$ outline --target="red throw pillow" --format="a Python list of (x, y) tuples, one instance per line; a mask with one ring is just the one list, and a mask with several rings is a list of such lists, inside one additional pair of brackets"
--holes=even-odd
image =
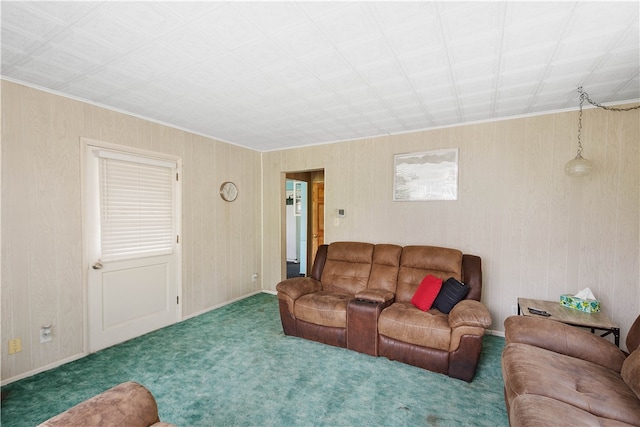
[(425, 276), (412, 298), (411, 303), (418, 308), (423, 311), (429, 310), (440, 291), (443, 283), (442, 279), (436, 277), (432, 275)]

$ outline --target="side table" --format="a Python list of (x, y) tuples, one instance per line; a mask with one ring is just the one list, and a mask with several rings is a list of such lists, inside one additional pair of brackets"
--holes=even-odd
[[(518, 297), (518, 315), (546, 318), (579, 327), (589, 328), (593, 334), (597, 331), (604, 331), (600, 336), (603, 337), (613, 334), (615, 343), (619, 348), (620, 340), (620, 328), (601, 312), (592, 313), (588, 313), (562, 306), (558, 300), (557, 302), (523, 298)], [(546, 311), (552, 316), (547, 317), (533, 314), (528, 311), (528, 308), (535, 308)]]

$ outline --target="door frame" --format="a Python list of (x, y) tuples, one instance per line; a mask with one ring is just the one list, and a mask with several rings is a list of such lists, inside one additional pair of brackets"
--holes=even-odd
[[(291, 179), (306, 182), (308, 191), (307, 204), (307, 277), (311, 274), (316, 251), (313, 248), (313, 243), (312, 222), (314, 213), (312, 207), (311, 189), (316, 176), (322, 176), (322, 182), (325, 182), (325, 169), (321, 168), (291, 172), (281, 172), (281, 211), (281, 274), (283, 281), (286, 277), (287, 262), (286, 255), (286, 180)], [(325, 195), (326, 193), (326, 182), (325, 184)]]
[(176, 310), (176, 318), (174, 324), (182, 319), (183, 298), (182, 293), (182, 186), (182, 159), (177, 156), (94, 139), (80, 136), (80, 156), (81, 160), (80, 172), (82, 218), (82, 272), (83, 294), (83, 324), (82, 328), (83, 338), (83, 352), (87, 355), (90, 351), (89, 343), (90, 341), (89, 314), (88, 270), (94, 261), (89, 254), (89, 231), (92, 227), (88, 224), (90, 207), (88, 202), (90, 198), (88, 193), (91, 189), (87, 188), (86, 176), (87, 172), (86, 151), (89, 145), (139, 156), (170, 160), (176, 162), (176, 168), (179, 178), (176, 188), (175, 197), (176, 208), (175, 213), (175, 219), (176, 233), (180, 240), (175, 244), (176, 268), (176, 291), (178, 299)]

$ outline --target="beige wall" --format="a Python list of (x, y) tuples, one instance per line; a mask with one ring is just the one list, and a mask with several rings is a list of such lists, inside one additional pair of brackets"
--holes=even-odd
[[(590, 109), (584, 112), (583, 144), (585, 157), (593, 161), (596, 170), (593, 175), (582, 179), (570, 178), (563, 173), (564, 164), (576, 154), (577, 112), (552, 114), (274, 152), (263, 154), (264, 218), (264, 287), (273, 290), (281, 277), (281, 172), (325, 168), (325, 241), (356, 240), (376, 243), (423, 244), (453, 247), (483, 257), (483, 299), (493, 315), (493, 330), (503, 330), (503, 320), (510, 314), (518, 296), (558, 300), (561, 293), (574, 293), (588, 286), (601, 301), (605, 312), (626, 331), (640, 311), (639, 257), (640, 163), (639, 144), (640, 136), (638, 111), (621, 113)], [(459, 147), (459, 200), (446, 202), (392, 202), (393, 154)], [(345, 208), (348, 216), (335, 226), (336, 208)]]
[[(82, 221), (80, 136), (180, 156), (183, 160), (183, 233), (182, 237), (183, 267), (183, 317), (189, 316), (261, 290), (260, 280), (253, 282), (250, 274), (261, 271), (260, 203), (260, 153), (185, 132), (84, 103), (3, 81), (2, 86), (2, 315), (2, 381), (83, 355), (84, 348), (85, 303), (83, 290)], [(240, 191), (238, 199), (232, 203), (223, 202), (218, 194), (220, 184), (227, 179), (236, 182)], [(45, 344), (39, 343), (39, 327), (48, 323), (53, 324), (54, 340)], [(17, 337), (22, 339), (22, 352), (8, 357), (8, 339)]]

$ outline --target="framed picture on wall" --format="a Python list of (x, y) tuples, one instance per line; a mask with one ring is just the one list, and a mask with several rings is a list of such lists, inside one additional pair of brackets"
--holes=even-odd
[(457, 200), (458, 190), (458, 148), (399, 154), (394, 155), (394, 188), (393, 201), (422, 201), (445, 200)]

